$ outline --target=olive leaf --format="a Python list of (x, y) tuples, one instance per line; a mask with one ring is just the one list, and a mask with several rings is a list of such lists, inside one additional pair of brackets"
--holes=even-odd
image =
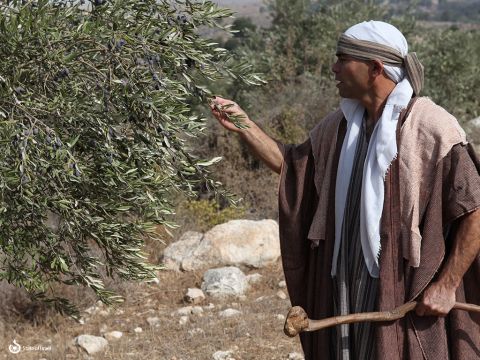
[(219, 159), (199, 160), (188, 144), (188, 139), (198, 137), (205, 127), (205, 118), (192, 111), (192, 102), (205, 102), (211, 92), (205, 84), (221, 78), (234, 78), (250, 84), (259, 84), (261, 80), (246, 63), (237, 61), (224, 49), (200, 34), (208, 27), (222, 29), (221, 20), (232, 15), (230, 10), (218, 8), (212, 1), (154, 0), (65, 1), (46, 0), (27, 1), (14, 1), (0, 4), (0, 169), (0, 250), (2, 254), (0, 278), (25, 289), (36, 299), (52, 303), (55, 308), (73, 316), (76, 312), (74, 305), (56, 292), (56, 284), (88, 286), (106, 304), (122, 301), (120, 297), (106, 287), (103, 280), (106, 276), (128, 280), (149, 280), (160, 267), (148, 263), (143, 249), (145, 238), (159, 239), (155, 227), (173, 228), (172, 193), (195, 196), (200, 183), (231, 202), (233, 197), (210, 175), (208, 167)]

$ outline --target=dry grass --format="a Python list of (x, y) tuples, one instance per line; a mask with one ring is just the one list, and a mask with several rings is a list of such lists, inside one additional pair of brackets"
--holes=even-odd
[[(289, 308), (289, 301), (280, 299), (275, 295), (278, 290), (277, 283), (283, 279), (282, 266), (278, 263), (260, 270), (243, 270), (247, 273), (259, 272), (264, 276), (261, 282), (253, 286), (244, 299), (231, 298), (222, 301), (208, 298), (203, 306), (213, 302), (215, 307), (211, 310), (206, 310), (202, 316), (192, 315), (186, 325), (179, 325), (179, 316), (171, 316), (171, 312), (185, 305), (182, 299), (188, 287), (200, 287), (203, 271), (188, 273), (163, 272), (159, 274), (160, 284), (123, 284), (120, 290), (126, 297), (125, 303), (117, 309), (111, 309), (109, 314), (103, 316), (98, 314), (86, 320), (84, 325), (55, 314), (43, 317), (43, 323), (35, 324), (19, 315), (12, 315), (5, 321), (1, 345), (4, 359), (81, 359), (88, 358), (84, 353), (71, 344), (74, 337), (83, 334), (101, 335), (102, 331), (122, 331), (125, 335), (119, 340), (110, 342), (106, 353), (93, 355), (93, 359), (160, 359), (175, 360), (211, 359), (214, 352), (234, 349), (233, 357), (238, 360), (259, 359), (286, 359), (291, 351), (300, 351), (299, 339), (291, 339), (283, 335), (283, 321), (276, 318), (277, 314), (286, 314)], [(33, 346), (38, 345), (47, 346), (51, 345), (51, 352), (23, 351), (16, 355), (8, 353), (8, 346), (14, 339), (21, 345)], [(229, 307), (243, 311), (243, 316), (225, 319), (218, 316), (218, 312)], [(152, 316), (160, 317), (160, 326), (151, 328), (145, 320)], [(145, 330), (138, 335), (133, 331), (138, 326)], [(255, 301), (262, 296), (263, 300)]]

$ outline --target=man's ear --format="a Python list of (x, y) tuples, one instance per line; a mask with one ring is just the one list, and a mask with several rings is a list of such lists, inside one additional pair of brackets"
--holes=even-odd
[(372, 60), (371, 63), (371, 72), (372, 76), (376, 77), (382, 74), (384, 69), (384, 67), (383, 62), (382, 62), (379, 60)]

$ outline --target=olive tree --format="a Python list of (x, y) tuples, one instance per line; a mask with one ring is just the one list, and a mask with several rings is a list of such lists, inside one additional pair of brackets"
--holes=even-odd
[(176, 0), (119, 0), (69, 1), (40, 0), (3, 2), (0, 6), (0, 161), (0, 278), (27, 290), (33, 298), (50, 302), (59, 310), (74, 314), (75, 307), (55, 291), (55, 283), (89, 286), (101, 300), (108, 304), (123, 300), (105, 287), (100, 272), (119, 279), (138, 280), (151, 278), (156, 268), (147, 262), (143, 247), (146, 237), (155, 237), (155, 225), (171, 226), (171, 192), (194, 195), (199, 181), (219, 194), (228, 195), (209, 174), (208, 166), (219, 159), (201, 161), (188, 146), (188, 139), (197, 137), (205, 128), (205, 118), (192, 112), (192, 104), (205, 101), (210, 93), (205, 84), (218, 78), (234, 78), (250, 85), (261, 81), (246, 65), (235, 60), (223, 49), (202, 35), (210, 28), (222, 29), (222, 19), (231, 16), (231, 11), (219, 8), (210, 1)]

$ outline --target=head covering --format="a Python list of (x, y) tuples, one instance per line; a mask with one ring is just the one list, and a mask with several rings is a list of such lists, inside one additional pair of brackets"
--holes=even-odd
[(404, 78), (405, 70), (416, 95), (418, 95), (423, 87), (424, 78), (423, 67), (415, 53), (408, 53), (408, 45), (406, 40), (402, 33), (392, 25), (383, 22), (375, 21), (370, 21), (354, 25), (341, 35), (337, 45), (337, 53), (347, 54), (362, 60), (381, 60), (385, 65), (385, 72), (393, 81), (397, 83)]
[[(360, 212), (360, 228), (362, 248), (366, 265), (372, 277), (379, 277), (380, 236), (379, 232), (384, 200), (384, 182), (386, 173), (391, 163), (397, 155), (396, 132), (397, 123), (400, 113), (408, 104), (414, 91), (409, 79), (405, 74), (408, 70), (401, 66), (408, 54), (408, 45), (402, 33), (392, 25), (378, 21), (368, 21), (352, 26), (340, 38), (338, 52), (358, 58), (369, 59), (378, 59), (387, 64), (384, 68), (388, 76), (397, 83), (387, 100), (381, 117), (377, 122), (370, 139), (363, 172)], [(345, 206), (359, 134), (365, 111), (364, 107), (358, 100), (342, 98), (340, 106), (347, 121), (347, 130), (340, 155), (335, 193), (335, 241), (331, 275), (336, 276), (337, 261), (341, 238), (341, 232), (345, 210)]]

